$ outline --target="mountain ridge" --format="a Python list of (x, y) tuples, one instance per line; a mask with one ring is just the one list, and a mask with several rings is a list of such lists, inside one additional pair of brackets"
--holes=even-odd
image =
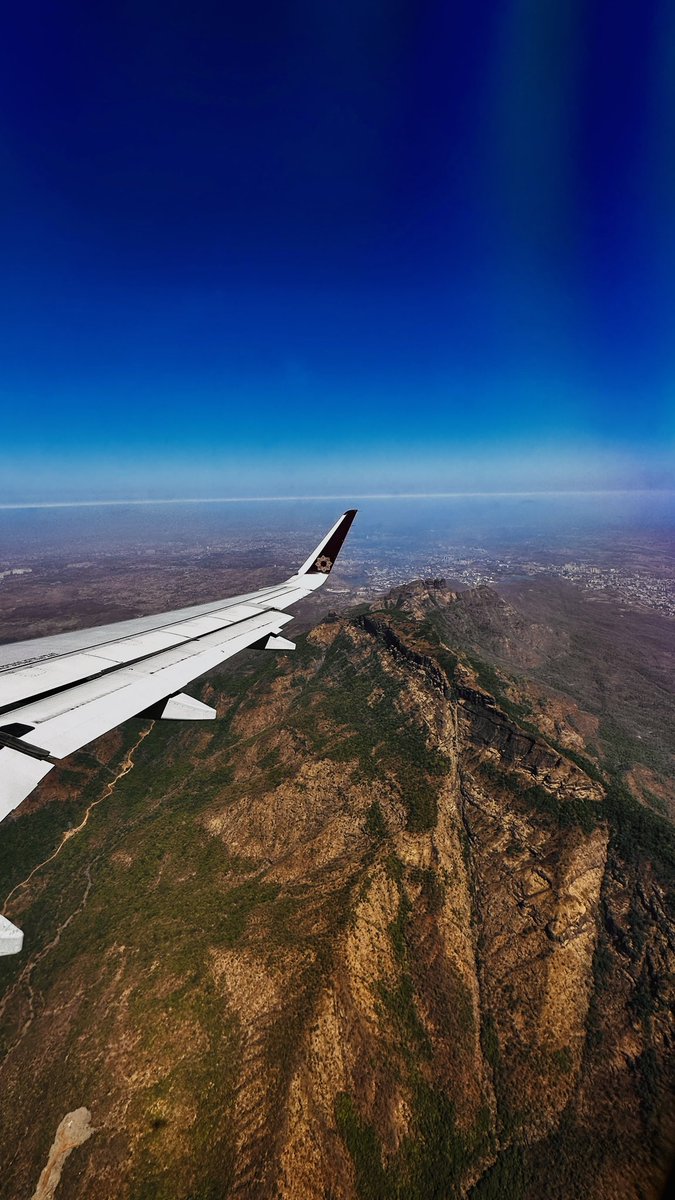
[[(326, 620), (300, 641), (295, 659), (246, 655), (237, 672), (208, 676), (199, 695), (217, 706), (221, 720), (200, 733), (157, 727), (136, 747), (134, 763), (82, 830), (11, 902), (27, 933), (28, 958), (0, 974), (7, 1033), (0, 1067), (3, 1159), (14, 1159), (0, 1186), (0, 1196), (29, 1197), (63, 1115), (86, 1104), (96, 1133), (64, 1164), (62, 1194), (134, 1197), (373, 1197), (608, 1196), (659, 1195), (673, 1141), (673, 1114), (666, 1097), (673, 1069), (670, 1018), (675, 927), (666, 902), (672, 879), (672, 826), (643, 805), (608, 762), (594, 714), (532, 676), (561, 645), (548, 625), (533, 623), (489, 589), (456, 593), (436, 579), (395, 589), (383, 600)], [(7, 826), (15, 873), (35, 865), (25, 828), (43, 829), (76, 812), (72, 783), (87, 780), (89, 804), (102, 784), (80, 755), (50, 805), (42, 798)], [(114, 775), (138, 734), (138, 726), (95, 747)], [(35, 1123), (35, 1091), (49, 1098)], [(517, 659), (522, 673), (507, 673), (504, 663)], [(57, 954), (45, 950), (61, 926)]]

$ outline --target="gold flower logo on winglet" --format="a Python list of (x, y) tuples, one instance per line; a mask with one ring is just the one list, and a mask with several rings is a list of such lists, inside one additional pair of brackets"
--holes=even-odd
[(331, 559), (326, 555), (321, 555), (316, 560), (314, 565), (317, 572), (328, 574), (330, 572), (332, 565)]

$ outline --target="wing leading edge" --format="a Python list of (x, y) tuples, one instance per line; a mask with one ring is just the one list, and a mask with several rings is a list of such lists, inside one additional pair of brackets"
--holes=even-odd
[[(0, 647), (0, 821), (24, 799), (57, 762), (130, 717), (142, 715), (193, 719), (214, 717), (214, 711), (182, 694), (183, 687), (244, 649), (254, 645), (277, 649), (293, 649), (293, 643), (280, 636), (283, 626), (293, 618), (285, 610), (325, 583), (357, 512), (350, 510), (343, 514), (296, 573), (281, 584), (229, 599), (130, 621)], [(19, 930), (0, 917), (0, 955), (20, 950)]]

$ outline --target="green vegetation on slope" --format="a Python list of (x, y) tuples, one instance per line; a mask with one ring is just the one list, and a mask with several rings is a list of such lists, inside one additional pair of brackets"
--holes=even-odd
[(438, 749), (429, 745), (426, 732), (398, 703), (400, 684), (395, 676), (381, 666), (376, 645), (367, 650), (364, 661), (350, 653), (349, 635), (342, 631), (328, 649), (324, 661), (299, 699), (292, 719), (295, 727), (310, 739), (314, 754), (338, 762), (357, 761), (364, 781), (383, 775), (392, 777), (397, 784), (407, 815), (407, 827), (410, 832), (422, 832), (435, 826), (437, 818), (437, 796), (441, 781), (448, 771), (448, 763)]
[(483, 1114), (469, 1137), (463, 1136), (457, 1129), (454, 1106), (443, 1092), (430, 1086), (419, 1074), (411, 1098), (412, 1119), (410, 1131), (394, 1154), (385, 1162), (379, 1138), (373, 1126), (362, 1117), (352, 1096), (344, 1092), (337, 1095), (335, 1107), (336, 1124), (353, 1162), (359, 1200), (451, 1200), (462, 1195), (461, 1179), (482, 1146), (487, 1127), (488, 1115)]

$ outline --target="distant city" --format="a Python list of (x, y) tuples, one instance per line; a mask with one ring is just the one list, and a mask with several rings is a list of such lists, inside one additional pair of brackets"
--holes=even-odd
[[(668, 575), (653, 574), (647, 569), (636, 570), (629, 567), (608, 566), (582, 560), (555, 564), (520, 558), (516, 555), (495, 558), (478, 553), (474, 555), (446, 553), (430, 556), (425, 574), (445, 576), (468, 587), (497, 584), (514, 577), (542, 576), (566, 580), (586, 590), (605, 593), (625, 605), (638, 610), (652, 609), (670, 618), (675, 618), (675, 569)], [(392, 569), (368, 563), (364, 560), (361, 564), (369, 579), (368, 585), (358, 589), (359, 595), (372, 596), (409, 581), (411, 577), (410, 567), (402, 566)]]

